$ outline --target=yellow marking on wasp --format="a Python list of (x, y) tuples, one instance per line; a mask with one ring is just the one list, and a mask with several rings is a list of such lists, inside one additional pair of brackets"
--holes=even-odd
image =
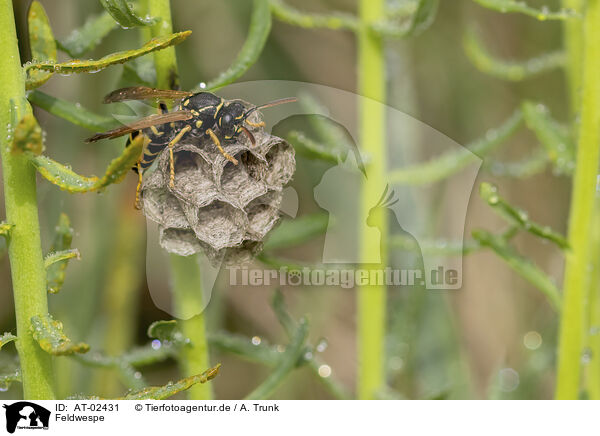
[(153, 152), (148, 149), (147, 151), (146, 149), (145, 155), (150, 156), (154, 156), (158, 154), (161, 150), (157, 150), (156, 152)]
[(234, 118), (238, 120), (242, 118), (243, 118), (244, 114), (243, 113), (241, 114), (237, 117)]
[(203, 121), (201, 120), (197, 120), (195, 124), (197, 128), (201, 128), (201, 127), (203, 123)]
[(223, 106), (224, 104), (224, 100), (220, 100), (222, 101), (217, 106), (215, 110), (214, 118), (216, 119), (218, 113)]
[(191, 112), (194, 116), (198, 116), (199, 114), (199, 112), (195, 110), (192, 110)]
[(252, 127), (265, 127), (266, 125), (264, 121), (258, 122), (260, 123), (255, 123), (248, 120), (245, 120), (246, 123)]
[(217, 147), (223, 156), (230, 161), (235, 165), (238, 165), (238, 161), (232, 156), (226, 152), (225, 151), (222, 147), (220, 141), (214, 132), (209, 127), (206, 132), (211, 138), (216, 147)]
[(174, 187), (174, 156), (173, 151), (174, 145), (176, 145), (181, 139), (192, 127), (188, 125), (181, 129), (178, 133), (168, 144), (169, 152), (170, 174), (170, 180), (169, 185), (172, 190)]
[(138, 173), (138, 181), (136, 189), (135, 206), (136, 209), (141, 209), (140, 196), (141, 189), (143, 177), (140, 161), (136, 162), (136, 166)]
[(184, 106), (187, 106), (189, 103), (190, 102), (189, 99), (186, 99), (183, 103)]
[(157, 126), (150, 126), (150, 128), (154, 135), (159, 136), (163, 133), (161, 132), (159, 132), (157, 128), (155, 127)]
[(175, 127), (175, 123), (173, 122), (171, 122), (170, 125), (171, 128), (174, 128)]
[(212, 106), (206, 106), (201, 108), (198, 110), (201, 112), (208, 110), (212, 108)]

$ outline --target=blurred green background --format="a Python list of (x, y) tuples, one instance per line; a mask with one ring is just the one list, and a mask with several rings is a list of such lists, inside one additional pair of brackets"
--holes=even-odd
[[(557, 318), (542, 296), (490, 252), (484, 251), (464, 257), (462, 290), (411, 295), (390, 292), (390, 337), (387, 363), (393, 395), (408, 398), (496, 398), (547, 399), (553, 395)], [(501, 123), (525, 98), (546, 103), (558, 120), (567, 118), (564, 76), (559, 70), (519, 83), (504, 82), (479, 73), (465, 57), (461, 40), (468, 27), (478, 28), (490, 51), (503, 58), (524, 59), (561, 46), (561, 23), (541, 23), (519, 14), (503, 15), (487, 11), (469, 0), (442, 0), (434, 24), (416, 39), (387, 42), (389, 105), (422, 121), (463, 145)], [(103, 194), (70, 195), (46, 183), (39, 183), (39, 203), (43, 242), (47, 250), (60, 212), (66, 212), (76, 233), (72, 245), (80, 250), (83, 259), (69, 263), (65, 285), (59, 294), (50, 298), (50, 311), (65, 324), (65, 331), (73, 340), (86, 340), (93, 348), (113, 353), (147, 341), (146, 328), (154, 320), (171, 318), (153, 305), (145, 281), (145, 219), (132, 207), (136, 178), (132, 172), (122, 184), (111, 186)], [(242, 80), (276, 79), (306, 81), (351, 91), (356, 91), (356, 42), (353, 34), (342, 31), (300, 29), (275, 21), (263, 55)], [(248, 0), (172, 1), (174, 31), (193, 30), (191, 38), (176, 47), (183, 90), (215, 77), (230, 64), (246, 37), (251, 4)], [(283, 289), (289, 309), (297, 317), (307, 313), (311, 320), (311, 342), (326, 338), (328, 347), (320, 353), (336, 377), (350, 391), (354, 391), (356, 372), (355, 291), (313, 287)], [(209, 332), (226, 331), (275, 343), (287, 343), (287, 338), (270, 307), (271, 290), (230, 288), (224, 271), (207, 310)], [(524, 180), (510, 180), (481, 172), (477, 181), (495, 182), (511, 203), (524, 206), (534, 220), (565, 232), (569, 181), (548, 171)], [(109, 160), (121, 150), (122, 141), (83, 144), (89, 132), (37, 109), (36, 114), (46, 134), (46, 149), (54, 159), (71, 164), (81, 174), (101, 174)], [(101, 104), (103, 96), (120, 85), (121, 65), (92, 75), (54, 76), (41, 90), (109, 116), (110, 108)], [(111, 396), (124, 391), (113, 372), (85, 367), (66, 357), (56, 359), (59, 396), (81, 393)], [(271, 370), (213, 350), (210, 361), (224, 364), (218, 378), (213, 381), (217, 399), (237, 399), (251, 391)], [(58, 40), (102, 8), (96, 0), (42, 1)], [(563, 266), (560, 251), (524, 233), (516, 238), (516, 247), (560, 283)], [(273, 396), (282, 399), (325, 399), (331, 396), (305, 367), (293, 373)], [(15, 331), (8, 259), (5, 254), (0, 262), (0, 331)], [(465, 235), (475, 228), (502, 230), (503, 222), (474, 194), (469, 206)], [(111, 33), (88, 57), (94, 58), (140, 45), (139, 31), (119, 29)], [(532, 134), (523, 130), (496, 153), (500, 159), (515, 160), (530, 154), (537, 144)], [(340, 11), (356, 13), (354, 0), (287, 0), (288, 4), (313, 12)], [(172, 360), (145, 369), (144, 375), (152, 385), (177, 378), (177, 368)], [(300, 158), (294, 184), (298, 190), (313, 177), (315, 166)], [(293, 252), (296, 259), (308, 258), (323, 246), (321, 237)], [(20, 384), (13, 385), (0, 399), (20, 397)], [(528, 1), (532, 6), (558, 7), (558, 1)], [(312, 205), (300, 205), (301, 211), (311, 211)]]

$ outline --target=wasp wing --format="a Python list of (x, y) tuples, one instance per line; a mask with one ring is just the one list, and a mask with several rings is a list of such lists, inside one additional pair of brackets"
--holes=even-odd
[(102, 139), (118, 137), (153, 126), (164, 124), (172, 122), (188, 120), (194, 117), (190, 111), (182, 110), (163, 114), (155, 114), (139, 120), (133, 123), (111, 130), (102, 133), (98, 133), (87, 139), (86, 142), (94, 142)]
[(193, 95), (193, 93), (186, 91), (168, 90), (164, 90), (141, 86), (137, 86), (135, 87), (129, 87), (118, 89), (108, 94), (104, 99), (104, 103), (112, 103), (130, 100), (162, 99), (181, 99), (188, 96)]

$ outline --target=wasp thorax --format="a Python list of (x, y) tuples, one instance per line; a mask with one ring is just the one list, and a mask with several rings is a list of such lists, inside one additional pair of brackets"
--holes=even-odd
[[(218, 261), (224, 258), (228, 263), (237, 263), (249, 259), (261, 249), (263, 240), (267, 234), (278, 222), (283, 186), (290, 181), (295, 169), (294, 149), (285, 141), (266, 132), (260, 125), (262, 120), (259, 112), (255, 111), (247, 118), (255, 126), (246, 125), (255, 141), (254, 147), (248, 135), (236, 135), (231, 139), (222, 141), (222, 148), (239, 161), (237, 165), (226, 159), (208, 137), (187, 137), (174, 147), (175, 165), (174, 187), (170, 188), (169, 152), (165, 149), (158, 158), (156, 167), (145, 179), (142, 189), (142, 204), (145, 216), (159, 224), (161, 246), (170, 252), (181, 255), (189, 255), (204, 251), (211, 260)], [(238, 115), (231, 111), (232, 118), (245, 113), (243, 105)], [(226, 137), (222, 126), (218, 126), (221, 137)], [(221, 119), (221, 123), (227, 123), (226, 112)]]

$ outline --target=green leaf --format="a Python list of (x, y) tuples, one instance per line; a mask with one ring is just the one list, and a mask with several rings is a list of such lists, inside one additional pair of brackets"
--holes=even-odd
[[(253, 10), (251, 18), (249, 32), (243, 45), (241, 50), (232, 64), (228, 69), (223, 72), (215, 79), (209, 82), (205, 87), (208, 90), (213, 90), (224, 86), (233, 82), (242, 76), (258, 59), (264, 47), (271, 29), (271, 14), (268, 0), (253, 0)], [(198, 86), (202, 89), (204, 87)]]
[(547, 107), (543, 104), (526, 101), (522, 105), (523, 114), (527, 127), (532, 130), (540, 142), (546, 150), (551, 161), (559, 174), (571, 174), (575, 167), (575, 147), (569, 135), (568, 129), (561, 125), (553, 119)]
[(280, 360), (278, 365), (273, 372), (269, 375), (266, 380), (249, 394), (245, 399), (252, 400), (265, 399), (270, 396), (289, 373), (295, 368), (296, 364), (303, 354), (305, 349), (304, 344), (308, 334), (308, 323), (305, 319), (301, 319), (297, 329), (294, 333), (291, 341)]
[(0, 222), (0, 236), (1, 236), (7, 239), (10, 235), (10, 233), (14, 225), (2, 222)]
[(151, 399), (158, 400), (166, 399), (178, 393), (186, 390), (198, 383), (205, 383), (211, 380), (218, 375), (220, 364), (208, 370), (203, 373), (185, 378), (173, 383), (173, 382), (161, 387), (150, 387), (131, 392), (124, 396), (116, 399), (129, 400), (147, 400)]
[(18, 339), (17, 338), (17, 337), (13, 335), (9, 332), (5, 332), (4, 334), (0, 336), (0, 349), (5, 345)]
[(550, 278), (540, 269), (528, 259), (519, 255), (507, 242), (505, 238), (497, 236), (483, 230), (474, 230), (473, 237), (481, 244), (490, 248), (508, 264), (512, 269), (537, 288), (548, 298), (551, 305), (558, 311), (560, 309), (562, 298), (559, 290), (551, 278)]
[(33, 104), (58, 117), (62, 118), (71, 123), (96, 132), (101, 131), (109, 130), (117, 127), (119, 123), (114, 118), (99, 115), (81, 107), (81, 105), (72, 103), (46, 94), (38, 90), (34, 90), (28, 94), (28, 100)]
[(276, 316), (279, 322), (288, 336), (292, 336), (297, 327), (295, 322), (291, 316), (286, 309), (285, 304), (283, 293), (277, 288), (274, 293), (271, 301), (271, 305)]
[(397, 38), (405, 38), (418, 35), (431, 26), (435, 19), (440, 0), (418, 0), (415, 11), (408, 21), (398, 24), (388, 18), (382, 21), (376, 23), (372, 26), (372, 30), (382, 37)]
[(13, 382), (22, 382), (21, 375), (19, 368), (15, 368), (15, 369), (8, 373), (4, 373), (0, 374), (0, 390), (4, 391), (8, 390)]
[(262, 340), (256, 346), (251, 339), (243, 336), (226, 333), (215, 333), (208, 336), (209, 345), (221, 351), (233, 354), (250, 362), (258, 363), (273, 367), (279, 362), (281, 355), (277, 350), (276, 346), (269, 345), (266, 341)]
[(292, 144), (297, 153), (311, 159), (317, 159), (336, 164), (340, 162), (341, 158), (341, 151), (338, 153), (332, 148), (316, 142), (306, 136), (303, 132), (292, 130), (285, 135), (285, 139)]
[(186, 39), (191, 33), (191, 31), (186, 31), (151, 39), (139, 49), (127, 50), (111, 54), (97, 60), (73, 60), (61, 63), (56, 63), (48, 61), (44, 62), (31, 62), (24, 65), (27, 76), (26, 86), (28, 90), (36, 86), (30, 79), (32, 73), (37, 70), (46, 71), (53, 73), (67, 74), (91, 72), (97, 72), (112, 65), (121, 64), (152, 52), (166, 48), (179, 43)]
[(536, 151), (530, 156), (520, 161), (514, 162), (500, 162), (494, 159), (485, 159), (482, 167), (491, 174), (500, 177), (507, 177), (524, 179), (543, 172), (548, 165), (549, 161), (549, 157), (544, 149), (536, 149)]
[(89, 17), (81, 28), (74, 30), (64, 39), (57, 41), (58, 48), (65, 52), (72, 57), (79, 57), (94, 49), (111, 31), (117, 27), (117, 24), (109, 13), (105, 11), (102, 13)]
[[(349, 399), (350, 397), (344, 386), (338, 382), (333, 376), (325, 377), (320, 377), (319, 370), (324, 363), (318, 357), (314, 348), (309, 344), (308, 349), (313, 356), (309, 359), (302, 358), (298, 363), (307, 364), (311, 370), (324, 385), (333, 396), (338, 399)], [(274, 293), (271, 303), (274, 312), (279, 322), (282, 326), (289, 338), (292, 339), (297, 328), (297, 324), (286, 309), (283, 293), (278, 289)]]
[(174, 344), (182, 344), (186, 342), (186, 339), (180, 329), (176, 320), (170, 320), (168, 321), (156, 321), (152, 323), (149, 327), (147, 331), (147, 335), (151, 338), (155, 338), (161, 341), (165, 341), (170, 342)]
[[(35, 0), (31, 4), (28, 13), (28, 25), (29, 37), (32, 59), (36, 61), (43, 61), (56, 62), (57, 58), (57, 51), (56, 42), (53, 35), (48, 18), (42, 5), (39, 1)], [(41, 70), (36, 70), (31, 73), (28, 79), (32, 84), (32, 88), (40, 86), (48, 80), (52, 74)]]
[(342, 29), (354, 31), (358, 31), (359, 23), (357, 19), (350, 15), (341, 13), (321, 14), (308, 13), (302, 12), (288, 5), (284, 2), (280, 0), (270, 0), (271, 11), (274, 17), (288, 24), (303, 28), (324, 28), (334, 30)]
[(142, 85), (150, 87), (154, 87), (156, 82), (156, 70), (152, 58), (148, 57), (141, 57), (125, 64), (124, 64), (122, 80), (137, 85), (135, 86)]
[(517, 82), (531, 78), (543, 73), (565, 66), (566, 58), (564, 51), (557, 51), (548, 53), (523, 61), (511, 61), (495, 58), (485, 47), (475, 31), (471, 30), (466, 33), (463, 40), (463, 44), (466, 55), (476, 67), (482, 72), (500, 79)]
[(59, 292), (65, 280), (65, 271), (69, 260), (73, 258), (80, 259), (80, 252), (76, 249), (66, 249), (66, 250), (51, 252), (45, 258), (45, 264), (47, 276), (47, 292), (54, 294)]
[(486, 8), (505, 13), (521, 13), (535, 18), (541, 21), (550, 20), (563, 20), (580, 16), (573, 10), (562, 9), (555, 12), (550, 11), (546, 6), (539, 9), (529, 6), (522, 0), (473, 0), (477, 3)]
[(435, 18), (439, 4), (439, 0), (420, 0), (418, 4), (417, 9), (413, 17), (410, 29), (407, 36), (411, 36), (419, 34), (431, 26)]
[(178, 349), (170, 344), (163, 344), (158, 348), (153, 347), (151, 343), (144, 346), (136, 347), (120, 356), (108, 356), (96, 351), (91, 352), (84, 355), (73, 355), (73, 358), (82, 364), (93, 367), (112, 368), (117, 369), (124, 366), (139, 367), (150, 365), (156, 363), (162, 362), (176, 354)]
[(569, 245), (565, 237), (554, 231), (549, 227), (540, 225), (530, 220), (526, 211), (510, 205), (507, 201), (498, 195), (497, 187), (489, 183), (483, 182), (480, 186), (479, 192), (482, 199), (488, 203), (493, 209), (497, 213), (511, 224), (515, 225), (519, 228), (527, 231), (534, 235), (550, 241), (556, 244), (560, 249), (567, 249)]
[(44, 260), (45, 266), (47, 268), (56, 264), (64, 262), (74, 258), (80, 259), (80, 254), (78, 249), (69, 249), (60, 251), (52, 252), (47, 255)]
[(489, 130), (484, 137), (473, 142), (464, 149), (448, 152), (439, 157), (424, 163), (414, 165), (400, 169), (391, 172), (389, 177), (390, 183), (397, 183), (409, 185), (416, 185), (430, 183), (442, 180), (458, 172), (467, 166), (477, 161), (477, 157), (482, 158), (512, 136), (520, 126), (523, 120), (522, 110), (518, 110), (498, 128)]
[(264, 251), (296, 246), (304, 243), (326, 232), (329, 220), (328, 214), (322, 213), (316, 213), (303, 216), (295, 219), (283, 220), (279, 226), (271, 232), (269, 237), (264, 246)]
[(86, 353), (90, 347), (84, 343), (73, 343), (69, 338), (64, 335), (62, 323), (53, 319), (51, 315), (47, 314), (43, 316), (35, 316), (31, 318), (33, 336), (43, 350), (48, 353), (56, 356), (65, 355), (69, 355), (75, 353)]
[(12, 151), (27, 152), (33, 153), (35, 155), (40, 155), (43, 151), (44, 147), (43, 142), (43, 135), (42, 130), (33, 114), (25, 114), (20, 120), (14, 130), (13, 133)]
[(52, 183), (58, 186), (62, 189), (72, 193), (80, 193), (100, 190), (111, 184), (120, 183), (129, 171), (136, 163), (141, 153), (143, 146), (143, 138), (138, 136), (124, 149), (122, 154), (111, 162), (102, 178), (81, 176), (63, 165), (45, 156), (32, 156), (31, 161), (41, 175)]
[(85, 192), (92, 191), (98, 182), (98, 177), (87, 177), (81, 176), (59, 163), (45, 156), (35, 156), (31, 158), (33, 164), (41, 175), (52, 183), (69, 192)]
[(422, 254), (426, 254), (446, 256), (451, 255), (467, 255), (476, 251), (480, 248), (480, 244), (476, 241), (472, 240), (459, 241), (431, 240), (426, 240), (420, 241), (417, 245), (414, 239), (403, 235), (391, 235), (389, 241), (390, 247), (397, 249), (408, 250), (421, 250)]
[(135, 14), (128, 1), (126, 0), (100, 0), (100, 2), (105, 9), (120, 26), (127, 28), (138, 26), (148, 26), (156, 23), (157, 19), (148, 17), (142, 18)]

